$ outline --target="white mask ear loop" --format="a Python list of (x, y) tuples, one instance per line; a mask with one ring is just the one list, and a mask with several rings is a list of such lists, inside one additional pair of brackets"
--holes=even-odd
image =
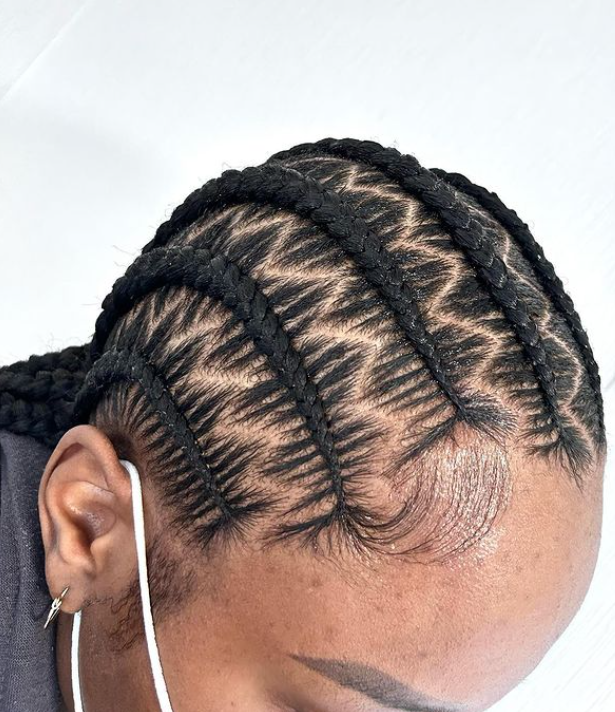
[[(135, 531), (139, 580), (147, 645), (157, 698), (162, 712), (173, 712), (168, 693), (161, 665), (155, 634), (151, 607), (147, 568), (142, 492), (139, 475), (135, 466), (129, 460), (119, 460), (131, 477), (133, 516)], [(72, 686), (75, 712), (84, 712), (79, 674), (79, 635), (81, 620), (81, 609), (74, 614), (71, 641), (71, 670)]]

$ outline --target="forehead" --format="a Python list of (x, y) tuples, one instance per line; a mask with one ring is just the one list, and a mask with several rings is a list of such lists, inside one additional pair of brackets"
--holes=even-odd
[(549, 469), (517, 471), (513, 495), (486, 538), (444, 566), (389, 559), (373, 566), (360, 561), (348, 570), (287, 545), (265, 551), (235, 549), (202, 576), (202, 593), (194, 603), (186, 635), (194, 649), (212, 656), (212, 644), (226, 660), (275, 658), (290, 655), (356, 660), (377, 667), (435, 698), (491, 704), (528, 675), (570, 621), (587, 591), (597, 556), (601, 518), (601, 486), (580, 494), (576, 488), (562, 483), (562, 474)]

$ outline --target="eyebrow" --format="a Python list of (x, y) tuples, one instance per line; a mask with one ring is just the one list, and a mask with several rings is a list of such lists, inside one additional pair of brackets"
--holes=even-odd
[(291, 654), (290, 657), (344, 687), (358, 691), (378, 703), (392, 709), (403, 710), (407, 712), (462, 712), (463, 707), (446, 703), (429, 698), (425, 695), (411, 688), (395, 678), (377, 668), (362, 663), (333, 659), (304, 656)]

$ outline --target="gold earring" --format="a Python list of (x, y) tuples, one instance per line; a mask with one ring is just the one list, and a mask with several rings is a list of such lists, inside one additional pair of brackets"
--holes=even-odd
[(70, 587), (68, 585), (62, 592), (59, 596), (54, 599), (51, 605), (46, 622), (44, 625), (45, 630), (51, 622), (56, 618), (59, 613), (64, 598), (68, 591)]

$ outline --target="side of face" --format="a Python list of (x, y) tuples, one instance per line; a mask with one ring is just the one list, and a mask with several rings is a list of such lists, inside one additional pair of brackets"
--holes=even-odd
[(171, 665), (173, 687), (186, 690), (185, 709), (194, 711), (215, 689), (215, 698), (242, 709), (240, 699), (262, 699), (268, 690), (297, 710), (382, 710), (386, 708), (332, 681), (296, 659), (345, 660), (377, 668), (436, 701), (470, 711), (487, 709), (528, 675), (570, 623), (587, 593), (597, 558), (602, 517), (601, 486), (597, 483), (582, 495), (572, 485), (562, 484), (561, 473), (536, 468), (518, 477), (512, 502), (488, 537), (475, 549), (466, 551), (453, 565), (439, 566), (394, 562), (352, 572), (352, 584), (337, 568), (306, 554), (284, 550), (236, 552), (203, 578), (203, 592), (181, 616), (187, 625), (165, 628), (168, 661), (177, 660), (186, 649), (194, 652), (179, 665)]
[[(221, 557), (207, 561), (197, 553), (184, 553), (185, 562), (195, 574), (197, 594), (155, 625), (162, 663), (174, 712), (234, 711), (269, 712), (309, 712), (454, 709), (477, 712), (488, 708), (529, 674), (569, 624), (587, 593), (597, 559), (602, 518), (602, 462), (582, 494), (563, 472), (513, 456), (514, 491), (508, 507), (502, 511), (487, 537), (445, 566), (394, 559), (337, 563), (287, 545), (264, 550), (258, 546), (236, 546)], [(123, 491), (109, 506), (118, 508), (108, 528), (90, 541), (92, 589), (101, 592), (85, 610), (82, 625), (84, 694), (120, 709), (158, 710), (150, 675), (150, 666), (143, 639), (123, 653), (111, 652), (111, 635), (123, 613), (114, 605), (136, 569), (133, 545), (125, 536), (132, 526)], [(58, 566), (78, 568), (80, 560), (57, 548), (64, 535), (61, 518), (50, 516), (46, 548), (48, 578)], [(359, 690), (375, 667), (388, 677), (379, 686), (386, 704)], [(71, 617), (65, 616), (58, 634), (65, 652)], [(145, 491), (147, 511), (158, 511), (154, 495)], [(402, 686), (410, 687), (419, 694), (403, 702)], [(43, 500), (53, 484), (52, 471), (40, 492)], [(156, 529), (156, 516), (145, 519), (149, 533)], [(181, 555), (182, 547), (170, 540), (170, 549)], [(58, 529), (52, 537), (52, 519), (58, 521)]]

